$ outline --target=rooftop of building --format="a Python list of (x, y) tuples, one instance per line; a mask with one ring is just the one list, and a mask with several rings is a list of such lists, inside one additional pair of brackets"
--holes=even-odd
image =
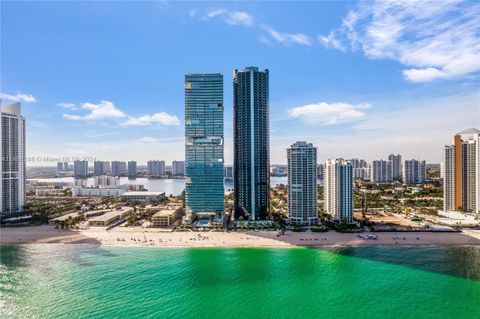
[(175, 214), (176, 210), (172, 209), (163, 209), (155, 213), (152, 217), (163, 217), (170, 216), (174, 214)]
[(133, 209), (132, 207), (122, 207), (122, 208), (106, 212), (105, 214), (98, 216), (93, 217), (88, 220), (90, 221), (107, 221), (117, 216), (134, 210)]
[(161, 196), (166, 194), (163, 192), (144, 191), (128, 191), (123, 194), (123, 196)]

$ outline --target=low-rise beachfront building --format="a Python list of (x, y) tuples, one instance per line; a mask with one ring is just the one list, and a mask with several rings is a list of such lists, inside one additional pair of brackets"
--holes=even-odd
[(36, 189), (35, 192), (35, 197), (62, 197), (67, 195), (63, 189)]
[(73, 189), (73, 196), (86, 197), (119, 197), (127, 191), (128, 187), (127, 185), (111, 185), (113, 186), (94, 188), (87, 188), (79, 186), (75, 186)]
[(88, 224), (91, 226), (107, 226), (113, 223), (114, 222), (124, 218), (134, 211), (135, 210), (131, 207), (123, 207), (118, 209), (106, 212), (105, 214), (99, 216), (93, 217), (88, 220)]
[(152, 217), (152, 227), (170, 227), (176, 216), (177, 210), (173, 209), (163, 209), (155, 213)]
[(71, 217), (72, 218), (78, 217), (81, 213), (86, 219), (93, 217), (102, 215), (111, 210), (105, 209), (103, 210), (87, 211), (82, 213), (76, 212), (70, 213), (53, 219), (49, 220), (49, 224), (53, 225), (58, 224), (62, 221), (66, 220)]
[(127, 201), (131, 201), (149, 203), (157, 203), (162, 201), (165, 200), (165, 193), (163, 192), (159, 192), (139, 191), (128, 191), (130, 192), (126, 192), (121, 195), (122, 200)]

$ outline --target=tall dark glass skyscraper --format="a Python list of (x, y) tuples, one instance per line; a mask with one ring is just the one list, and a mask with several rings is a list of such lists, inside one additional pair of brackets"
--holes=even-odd
[(259, 71), (257, 67), (247, 67), (243, 70), (235, 70), (233, 80), (234, 141), (234, 178), (235, 218), (242, 216), (254, 220), (265, 219), (268, 213), (270, 184), (269, 179), (270, 164), (269, 158), (269, 70)]
[(216, 218), (222, 218), (224, 211), (224, 185), (223, 172), (224, 168), (223, 123), (223, 74), (186, 74), (185, 79), (185, 168), (186, 181), (185, 196), (187, 213), (211, 212), (215, 214)]

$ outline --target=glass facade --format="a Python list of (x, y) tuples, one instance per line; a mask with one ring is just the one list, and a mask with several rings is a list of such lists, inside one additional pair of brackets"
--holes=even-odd
[(223, 217), (224, 209), (224, 181), (223, 177), (224, 163), (224, 123), (223, 115), (224, 111), (223, 98), (223, 74), (186, 74), (185, 79), (185, 173), (186, 177), (185, 197), (187, 212), (195, 213), (202, 212), (213, 212), (218, 220)]
[(1, 182), (0, 183), (0, 214), (5, 216), (14, 213), (23, 211), (26, 199), (25, 189), (25, 119), (21, 114), (21, 107), (20, 103), (15, 103), (1, 110), (0, 151), (0, 156), (2, 160), (0, 167)]
[(235, 206), (235, 218), (241, 217), (256, 220), (266, 219), (268, 214), (270, 184), (269, 139), (269, 70), (259, 71), (257, 67), (248, 67), (243, 70), (235, 70), (233, 81), (234, 143), (234, 184)]

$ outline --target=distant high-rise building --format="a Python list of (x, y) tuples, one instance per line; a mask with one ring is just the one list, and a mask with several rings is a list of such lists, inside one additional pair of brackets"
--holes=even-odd
[(173, 162), (172, 160), (172, 175), (177, 176), (184, 176), (185, 174), (185, 162), (183, 161), (178, 161), (174, 160)]
[(113, 161), (112, 160), (111, 165), (112, 176), (116, 176), (118, 177), (126, 174), (126, 163), (122, 161)]
[(353, 168), (353, 178), (355, 179), (366, 180), (370, 179), (370, 168), (368, 167), (361, 167), (357, 168)]
[(295, 143), (287, 150), (288, 164), (288, 197), (289, 217), (290, 223), (298, 225), (314, 225), (318, 223), (317, 200), (317, 149), (310, 143), (301, 141)]
[(349, 160), (348, 160), (352, 165), (352, 167), (353, 169), (358, 168), (366, 168), (367, 166), (367, 162), (363, 159), (353, 158)]
[(269, 133), (269, 70), (261, 71), (256, 67), (248, 67), (243, 70), (235, 70), (233, 80), (234, 145), (234, 179), (235, 217), (246, 216), (253, 220), (258, 219), (262, 220), (267, 218), (269, 203), (270, 180)]
[(109, 172), (110, 168), (110, 163), (107, 161), (94, 161), (94, 176), (100, 176), (105, 175)]
[(232, 165), (225, 165), (224, 168), (224, 179), (229, 181), (233, 181), (234, 178), (233, 167)]
[(151, 160), (147, 162), (147, 169), (148, 175), (150, 175), (152, 177), (161, 177), (165, 175), (165, 161), (161, 160)]
[(317, 167), (317, 178), (321, 181), (323, 181), (324, 177), (324, 164), (318, 164)]
[(405, 160), (403, 164), (402, 179), (404, 183), (409, 184), (413, 184), (424, 183), (426, 179), (426, 164), (425, 160), (417, 160), (414, 159), (410, 160)]
[(134, 179), (136, 178), (137, 170), (137, 162), (135, 161), (128, 161), (128, 178), (130, 179)]
[(74, 161), (74, 177), (80, 179), (89, 177), (88, 176), (88, 161), (82, 160), (78, 160)]
[(400, 181), (402, 178), (402, 165), (401, 167), (402, 161), (402, 156), (399, 154), (390, 154), (388, 157), (388, 161), (390, 162), (391, 170), (391, 180)]
[(64, 169), (63, 162), (57, 162), (57, 172), (64, 171)]
[(63, 167), (64, 171), (68, 171), (70, 169), (69, 166), (68, 162), (64, 162), (63, 165)]
[(443, 167), (444, 185), (444, 210), (449, 211), (467, 211), (479, 213), (480, 209), (480, 131), (472, 128), (463, 132), (459, 133), (454, 136), (454, 144), (445, 146), (444, 151), (444, 163)]
[(185, 79), (185, 167), (186, 172), (185, 201), (187, 214), (204, 212), (213, 213), (217, 219), (223, 218), (224, 210), (224, 181), (223, 177), (224, 163), (224, 127), (223, 116), (224, 112), (223, 95), (223, 74), (186, 74)]
[(346, 161), (350, 162), (352, 166), (353, 176), (354, 179), (360, 179), (362, 180), (369, 179), (369, 172), (370, 170), (367, 163), (364, 159), (353, 158)]
[(353, 176), (351, 163), (342, 159), (328, 159), (325, 165), (324, 182), (324, 205), (326, 213), (332, 215), (333, 219), (343, 222), (351, 223), (353, 220)]
[(370, 176), (372, 181), (376, 183), (384, 183), (392, 181), (391, 164), (389, 161), (381, 160), (374, 160), (371, 165), (371, 169)]
[(2, 161), (0, 169), (1, 180), (0, 187), (0, 215), (8, 215), (14, 213), (23, 211), (26, 199), (25, 159), (25, 119), (21, 114), (21, 103), (16, 103), (12, 104), (1, 110), (1, 101), (0, 99), (1, 119), (0, 142), (1, 143), (0, 154)]

